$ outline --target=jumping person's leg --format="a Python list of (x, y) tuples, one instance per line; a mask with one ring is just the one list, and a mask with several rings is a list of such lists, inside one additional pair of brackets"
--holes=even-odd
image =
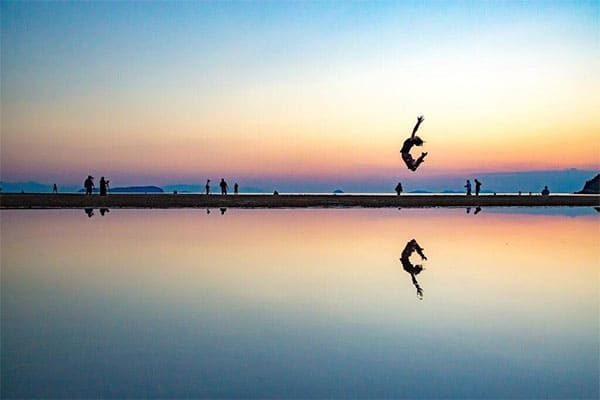
[(402, 153), (402, 158), (406, 165), (409, 170), (414, 171), (416, 170), (416, 162), (413, 158), (410, 153)]
[(423, 152), (419, 158), (414, 162), (414, 169), (413, 171), (417, 169), (424, 160), (428, 153), (427, 152)]

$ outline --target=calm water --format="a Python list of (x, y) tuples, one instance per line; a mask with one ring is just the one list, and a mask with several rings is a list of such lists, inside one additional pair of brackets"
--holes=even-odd
[[(112, 210), (102, 216), (96, 209), (91, 218), (82, 210), (1, 211), (1, 397), (528, 397), (598, 398), (599, 392), (599, 325), (600, 215), (594, 212), (546, 214), (484, 209), (476, 215), (463, 209), (400, 210), (227, 210), (223, 216), (217, 208), (208, 215), (205, 210)], [(419, 257), (415, 242), (427, 260)]]

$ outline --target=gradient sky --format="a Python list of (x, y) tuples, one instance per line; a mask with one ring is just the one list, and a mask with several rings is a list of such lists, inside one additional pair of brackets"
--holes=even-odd
[(600, 2), (321, 2), (301, 3), (251, 2), (238, 3), (186, 2), (1, 2), (1, 180), (9, 181), (30, 179), (78, 184), (86, 174), (110, 176), (113, 182), (159, 184), (224, 176), (229, 178), (338, 179), (409, 175), (397, 152), (421, 113), (426, 119), (420, 131), (430, 155), (417, 173), (427, 176), (452, 173), (600, 167)]

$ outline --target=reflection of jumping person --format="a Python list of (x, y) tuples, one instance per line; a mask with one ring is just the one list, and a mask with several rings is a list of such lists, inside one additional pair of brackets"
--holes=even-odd
[(402, 264), (404, 270), (411, 275), (412, 282), (415, 287), (417, 291), (417, 295), (421, 300), (423, 297), (423, 291), (416, 279), (416, 275), (417, 275), (423, 270), (423, 266), (419, 264), (415, 266), (410, 261), (410, 257), (415, 251), (420, 256), (422, 260), (427, 260), (427, 258), (423, 252), (424, 248), (420, 247), (416, 240), (413, 239), (407, 243), (404, 249), (401, 254), (400, 260)]
[(424, 118), (422, 115), (417, 118), (417, 122), (413, 130), (411, 137), (405, 140), (402, 147), (400, 151), (403, 159), (409, 170), (415, 171), (424, 160), (424, 159), (428, 152), (422, 152), (420, 157), (415, 160), (410, 153), (413, 146), (422, 146), (424, 142), (419, 136), (416, 136), (416, 133), (421, 123), (423, 122)]

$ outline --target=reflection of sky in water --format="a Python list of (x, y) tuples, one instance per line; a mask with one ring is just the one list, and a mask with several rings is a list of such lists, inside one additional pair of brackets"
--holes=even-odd
[[(459, 209), (399, 210), (228, 210), (225, 215), (204, 210), (112, 210), (103, 217), (97, 211), (91, 219), (82, 211), (2, 211), (1, 330), (2, 396), (189, 397), (281, 396), (300, 397), (368, 396), (375, 397), (598, 397), (599, 349), (598, 276), (600, 227), (597, 216), (529, 215), (484, 211), (476, 216)], [(410, 277), (398, 259), (407, 242), (415, 237), (428, 257), (416, 278), (423, 289), (423, 300), (419, 300)], [(413, 255), (412, 262), (421, 263), (419, 256)]]
[(562, 215), (575, 217), (580, 216), (590, 216), (595, 215), (600, 216), (600, 207), (599, 209), (592, 207), (486, 207), (482, 209), (487, 212), (505, 214), (519, 214), (542, 215)]

